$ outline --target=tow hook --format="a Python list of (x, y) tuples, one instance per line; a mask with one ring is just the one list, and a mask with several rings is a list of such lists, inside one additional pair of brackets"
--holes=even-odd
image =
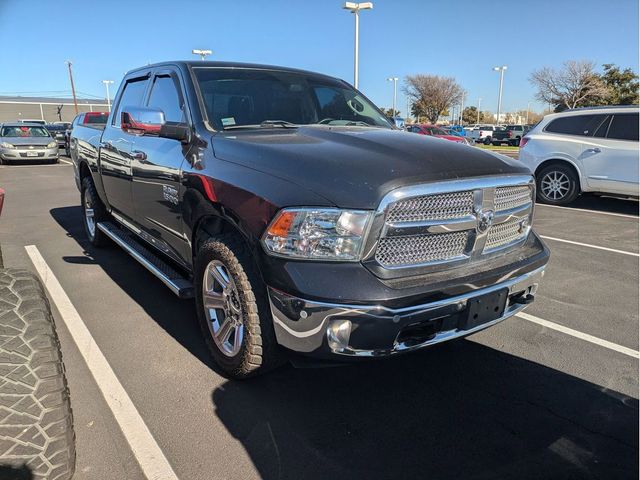
[(527, 305), (533, 302), (535, 297), (533, 296), (535, 295), (528, 294), (524, 294), (517, 297), (513, 298), (512, 302), (520, 304)]

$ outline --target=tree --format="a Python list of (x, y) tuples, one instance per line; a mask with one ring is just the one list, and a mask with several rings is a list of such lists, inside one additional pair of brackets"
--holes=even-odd
[(478, 109), (474, 106), (470, 106), (465, 108), (463, 112), (462, 117), (463, 122), (470, 124), (473, 124), (484, 121), (484, 115), (481, 111), (478, 117)]
[(551, 67), (544, 67), (533, 72), (530, 77), (530, 81), (538, 90), (536, 98), (542, 102), (565, 108), (573, 108), (591, 105), (608, 96), (609, 90), (598, 74), (594, 72), (594, 63), (587, 61), (577, 61), (571, 60), (563, 63), (563, 67), (558, 70)]
[(638, 92), (639, 88), (638, 75), (634, 73), (631, 68), (627, 68), (621, 71), (619, 67), (612, 64), (603, 64), (604, 73), (600, 76), (603, 82), (609, 90), (609, 94), (607, 98), (607, 104), (622, 105), (638, 104)]
[(390, 118), (394, 118), (399, 116), (401, 111), (395, 110), (395, 114), (392, 108), (381, 108), (381, 110), (384, 114), (386, 116)]
[(430, 123), (435, 123), (442, 114), (451, 106), (461, 102), (464, 91), (461, 86), (451, 77), (443, 77), (435, 75), (416, 74), (405, 78), (406, 87), (404, 89), (405, 93), (411, 98), (413, 104), (412, 111), (413, 115), (417, 117), (426, 117)]
[(495, 122), (494, 113), (489, 111), (483, 111), (485, 112), (481, 112), (481, 121), (486, 124), (494, 124)]

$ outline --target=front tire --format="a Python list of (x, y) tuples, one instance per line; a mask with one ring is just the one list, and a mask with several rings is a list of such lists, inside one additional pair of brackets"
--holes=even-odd
[(83, 211), (83, 222), (88, 240), (93, 245), (99, 247), (108, 245), (109, 241), (108, 237), (97, 227), (97, 224), (108, 219), (108, 214), (96, 191), (95, 186), (91, 178), (88, 176), (83, 178), (81, 185), (81, 204)]
[(484, 145), (490, 145), (492, 140), (491, 137), (485, 137), (485, 139), (483, 141)]
[(537, 198), (539, 202), (554, 205), (566, 205), (574, 201), (580, 193), (579, 181), (574, 171), (571, 167), (560, 164), (553, 164), (544, 168), (536, 175), (537, 191)]
[(24, 478), (33, 478), (68, 480), (73, 476), (75, 465), (75, 438), (70, 400), (59, 343), (47, 298), (38, 279), (31, 273), (15, 269), (0, 270), (0, 403), (2, 410), (0, 417), (0, 457), (5, 468), (10, 468), (15, 475), (5, 478), (23, 478), (15, 473), (30, 472)]
[(226, 378), (243, 379), (269, 370), (281, 364), (281, 355), (276, 341), (267, 298), (266, 288), (258, 274), (251, 255), (245, 243), (234, 234), (225, 234), (208, 239), (200, 248), (195, 261), (196, 306), (199, 322), (209, 350), (218, 369)]

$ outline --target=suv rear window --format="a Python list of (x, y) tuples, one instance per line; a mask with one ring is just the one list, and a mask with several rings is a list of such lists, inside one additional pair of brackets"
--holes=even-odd
[(558, 118), (554, 120), (544, 129), (546, 132), (566, 134), (570, 135), (591, 136), (608, 116), (604, 114), (591, 114), (589, 115), (574, 115)]
[(639, 115), (630, 113), (628, 114), (615, 114), (608, 131), (607, 138), (622, 140), (639, 141), (639, 136), (638, 132), (639, 128)]

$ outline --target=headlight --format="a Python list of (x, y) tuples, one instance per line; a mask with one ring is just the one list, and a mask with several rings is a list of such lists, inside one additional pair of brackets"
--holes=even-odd
[(364, 240), (373, 212), (343, 210), (337, 209), (287, 208), (280, 211), (273, 220), (264, 235), (262, 241), (266, 251), (275, 255), (303, 259), (337, 261), (356, 261), (360, 260), (364, 244)]
[(0, 142), (0, 147), (10, 149), (16, 148), (15, 146), (11, 144), (6, 142), (2, 142), (1, 144)]
[(57, 142), (55, 141), (53, 141), (48, 144), (47, 143), (47, 148), (53, 148), (57, 146)]

